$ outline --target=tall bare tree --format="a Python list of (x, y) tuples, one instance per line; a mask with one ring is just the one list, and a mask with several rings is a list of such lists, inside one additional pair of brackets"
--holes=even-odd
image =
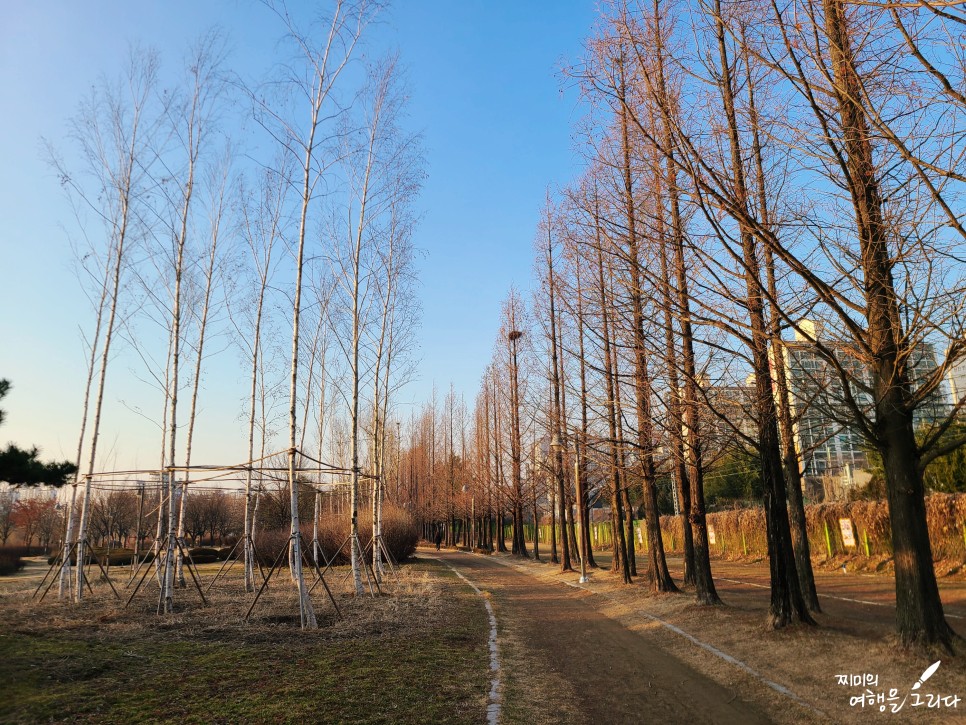
[[(84, 171), (74, 176), (62, 162), (54, 162), (64, 186), (103, 225), (104, 235), (102, 258), (105, 282), (102, 287), (95, 332), (91, 339), (91, 361), (98, 354), (97, 381), (80, 522), (76, 524), (76, 483), (73, 489), (68, 514), (60, 584), (62, 594), (69, 572), (69, 548), (77, 543), (77, 578), (73, 594), (78, 601), (84, 597), (84, 568), (86, 541), (86, 513), (89, 507), (91, 477), (95, 472), (108, 365), (121, 311), (121, 290), (129, 249), (140, 234), (140, 213), (136, 208), (142, 201), (145, 182), (151, 165), (146, 142), (156, 121), (152, 114), (158, 63), (157, 55), (149, 51), (132, 50), (118, 83), (102, 81), (92, 92), (73, 122), (71, 135), (79, 149)], [(87, 427), (86, 411), (81, 424), (79, 451), (83, 446), (83, 437)], [(93, 363), (88, 371), (92, 379), (95, 369)], [(85, 393), (85, 412), (88, 403)]]

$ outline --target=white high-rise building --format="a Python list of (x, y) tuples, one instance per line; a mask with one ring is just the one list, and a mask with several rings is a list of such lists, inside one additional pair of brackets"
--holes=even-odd
[[(861, 485), (868, 481), (869, 456), (864, 438), (855, 424), (853, 405), (867, 411), (872, 405), (871, 395), (861, 385), (871, 386), (871, 380), (867, 370), (836, 343), (822, 338), (823, 328), (819, 322), (801, 321), (794, 341), (783, 341), (783, 356), (795, 429), (795, 441), (802, 463), (806, 495), (812, 498), (839, 498), (850, 488)], [(915, 389), (937, 366), (933, 347), (923, 342), (916, 351), (909, 368), (912, 385)], [(949, 413), (949, 403), (938, 390), (916, 409), (914, 417), (917, 424), (941, 420)], [(814, 340), (821, 340), (825, 346), (835, 349), (838, 362), (859, 385), (851, 384), (847, 397), (840, 374), (815, 348)]]

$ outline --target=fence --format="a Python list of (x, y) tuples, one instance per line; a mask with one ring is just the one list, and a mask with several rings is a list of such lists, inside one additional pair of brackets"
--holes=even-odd
[[(881, 500), (830, 503), (805, 506), (807, 533), (812, 554), (829, 558), (843, 554), (856, 554), (871, 557), (892, 555), (891, 531), (887, 503)], [(767, 546), (764, 509), (748, 508), (708, 514), (709, 537), (713, 534), (712, 552), (724, 556), (767, 557)], [(966, 494), (932, 494), (926, 498), (927, 523), (934, 559), (966, 559)], [(682, 522), (680, 517), (665, 516), (660, 519), (665, 548), (670, 551), (680, 551), (682, 538)], [(845, 539), (851, 529), (851, 543)]]
[[(868, 557), (893, 555), (887, 502), (879, 500), (814, 504), (805, 507), (807, 532), (812, 555), (830, 558), (843, 554), (855, 554)], [(729, 557), (748, 557), (763, 558), (767, 556), (767, 542), (764, 510), (760, 508), (743, 508), (708, 514), (709, 538), (713, 531), (712, 554)], [(966, 494), (937, 494), (925, 497), (927, 522), (934, 559), (966, 559)], [(667, 552), (681, 552), (684, 546), (681, 517), (661, 516), (662, 541)], [(594, 549), (607, 549), (613, 545), (613, 534), (610, 522), (591, 523), (591, 541)], [(647, 549), (647, 532), (641, 521), (635, 521), (635, 546), (638, 551)], [(551, 531), (549, 524), (537, 526), (540, 544), (549, 546)], [(842, 520), (849, 522), (852, 534), (852, 543), (848, 543), (843, 532)], [(525, 526), (525, 540), (532, 545), (534, 530), (532, 523)], [(512, 535), (512, 526), (506, 526), (504, 533), (508, 541)]]

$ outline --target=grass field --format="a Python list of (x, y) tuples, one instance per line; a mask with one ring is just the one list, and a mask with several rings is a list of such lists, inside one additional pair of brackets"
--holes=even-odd
[(248, 602), (236, 579), (212, 591), (212, 607), (200, 608), (194, 590), (178, 591), (181, 611), (164, 618), (154, 615), (157, 587), (136, 599), (128, 610), (102, 592), (77, 607), (47, 600), (38, 606), (21, 593), (0, 595), (0, 722), (62, 721), (112, 723), (177, 721), (186, 723), (315, 721), (374, 723), (483, 722), (487, 687), (486, 615), (476, 595), (435, 562), (418, 561), (402, 568), (397, 578), (387, 583), (388, 596), (355, 599), (340, 586), (341, 572), (331, 578), (345, 618), (337, 619), (330, 603), (315, 596), (320, 630), (304, 632), (298, 628), (297, 602), (288, 580), (275, 580), (247, 625), (241, 622)]

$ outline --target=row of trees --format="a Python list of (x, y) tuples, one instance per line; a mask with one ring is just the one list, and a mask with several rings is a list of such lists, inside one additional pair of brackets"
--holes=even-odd
[(15, 533), (23, 545), (30, 548), (35, 542), (46, 550), (59, 539), (63, 528), (63, 518), (55, 501), (39, 497), (23, 498), (15, 498), (11, 492), (0, 493), (0, 545), (6, 546)]
[[(89, 503), (88, 537), (93, 546), (104, 547), (110, 545), (128, 547), (137, 539), (140, 547), (153, 538), (149, 523), (158, 508), (160, 499), (156, 493), (147, 495), (125, 490), (95, 492)], [(0, 494), (0, 545), (6, 545), (14, 533), (25, 547), (36, 543), (47, 551), (53, 545), (61, 543), (66, 522), (63, 508), (56, 500), (40, 496), (15, 498), (10, 492)], [(183, 520), (185, 535), (194, 546), (206, 539), (211, 543), (240, 537), (243, 526), (241, 498), (224, 491), (198, 491), (188, 499)], [(282, 522), (275, 521), (273, 529), (280, 527)]]
[[(87, 373), (76, 459), (82, 473), (73, 487), (63, 559), (74, 544), (84, 551), (94, 506), (90, 493), (101, 465), (98, 453), (105, 397), (110, 395), (109, 369), (120, 345), (134, 352), (141, 365), (134, 373), (157, 391), (157, 409), (136, 411), (159, 423), (158, 469), (164, 485), (153, 539), (163, 564), (159, 575), (165, 612), (172, 608), (177, 539), (191, 533), (190, 525), (195, 438), (202, 420), (205, 372), (234, 352), (248, 369), (249, 383), (243, 406), (248, 467), (242, 532), (247, 588), (253, 589), (252, 522), (259, 469), (281, 448), (288, 482), (293, 577), (299, 590), (302, 626), (315, 627), (315, 618), (301, 572), (299, 504), (306, 467), (347, 473), (354, 536), (362, 484), (381, 480), (388, 418), (398, 389), (410, 377), (410, 332), (418, 313), (413, 297), (413, 201), (422, 181), (419, 139), (402, 128), (405, 100), (396, 58), (358, 54), (367, 29), (383, 9), (373, 0), (338, 0), (318, 13), (267, 0), (265, 10), (285, 36), (279, 66), (257, 83), (229, 73), (223, 36), (209, 32), (187, 53), (182, 79), (163, 83), (159, 57), (149, 50), (134, 50), (121, 77), (97, 84), (71, 123), (71, 153), (62, 159), (51, 143), (51, 158), (78, 213), (78, 269), (95, 314), (85, 333)], [(362, 591), (360, 560), (353, 548), (356, 589)], [(80, 566), (75, 596), (83, 596)], [(376, 483), (369, 498), (380, 500)], [(70, 570), (65, 564), (62, 593)]]
[[(657, 592), (678, 590), (666, 567), (657, 520), (659, 491), (668, 486), (685, 521), (685, 582), (702, 604), (717, 604), (705, 525), (705, 474), (737, 442), (752, 452), (763, 492), (771, 574), (771, 624), (813, 623), (819, 607), (804, 522), (801, 454), (795, 443), (796, 409), (825, 402), (816, 392), (791, 389), (785, 374), (786, 336), (793, 331), (819, 359), (841, 395), (821, 412), (859, 432), (881, 461), (895, 550), (898, 636), (904, 645), (951, 644), (955, 636), (943, 617), (926, 526), (923, 471), (931, 462), (966, 443), (955, 423), (966, 403), (962, 398), (915, 429), (916, 412), (939, 393), (949, 370), (966, 356), (961, 202), (965, 68), (953, 42), (966, 22), (961, 6), (796, 0), (783, 3), (705, 0), (697, 4), (616, 0), (605, 8), (585, 59), (569, 70), (593, 108), (582, 129), (588, 171), (569, 188), (548, 200), (536, 241), (538, 290), (529, 305), (511, 292), (491, 365), (483, 379), (459, 476), (438, 469), (432, 518), (466, 498), (457, 482), (465, 480), (478, 516), (513, 520), (513, 552), (528, 554), (521, 533), (528, 499), (535, 519), (543, 485), (558, 506), (551, 515), (562, 532), (586, 515), (588, 495), (606, 497), (615, 527), (615, 567), (626, 582), (637, 573), (632, 513), (643, 512), (648, 538), (646, 575)], [(552, 555), (568, 569), (575, 535), (554, 537)], [(941, 353), (936, 368), (913, 375), (924, 348)], [(524, 475), (526, 468), (546, 470), (546, 483)]]

